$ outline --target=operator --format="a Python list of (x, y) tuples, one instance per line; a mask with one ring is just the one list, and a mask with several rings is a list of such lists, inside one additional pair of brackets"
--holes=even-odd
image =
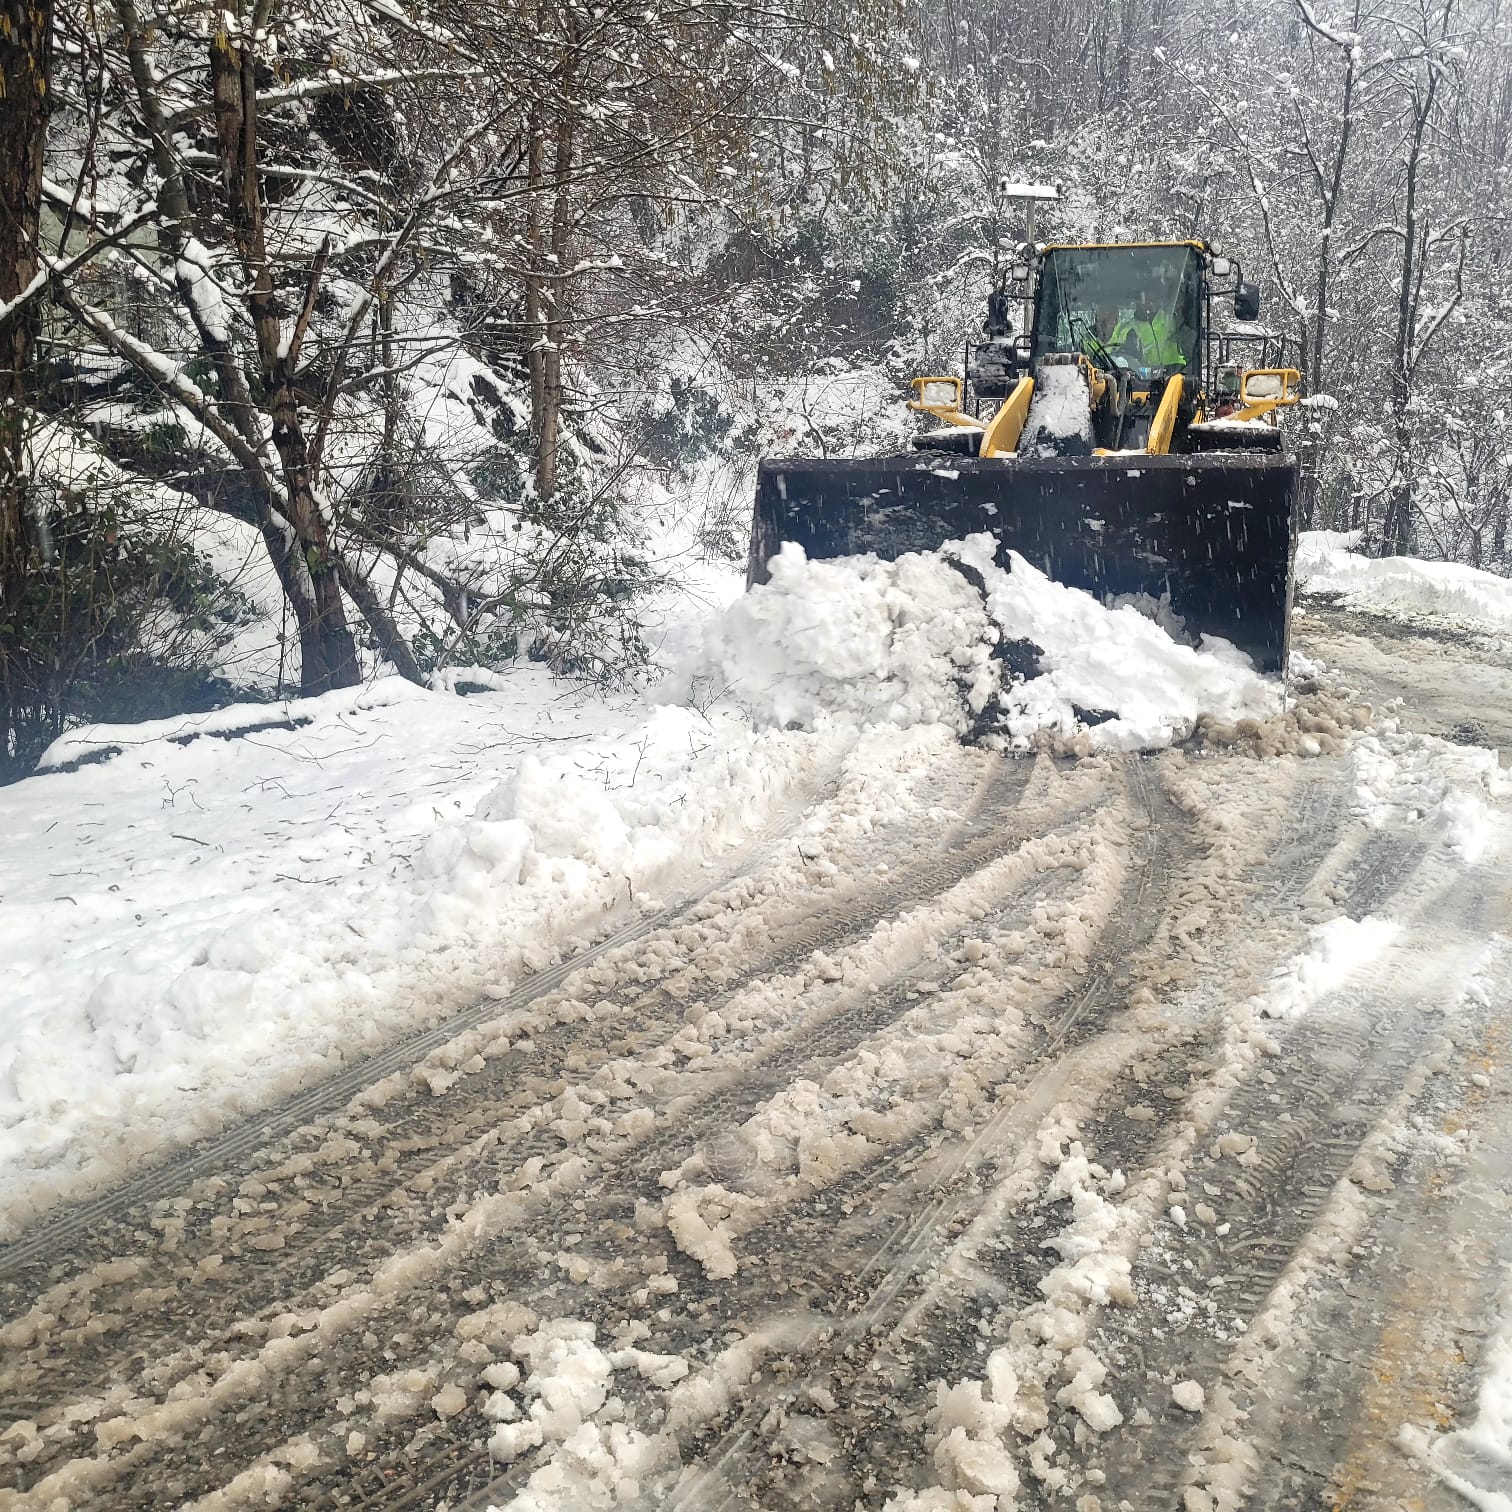
[(1177, 333), (1177, 327), (1170, 314), (1161, 308), (1156, 291), (1147, 285), (1141, 288), (1133, 315), (1119, 321), (1108, 342), (1109, 348), (1116, 354), (1131, 344), (1139, 351), (1141, 366), (1153, 369), (1185, 368), (1186, 357)]

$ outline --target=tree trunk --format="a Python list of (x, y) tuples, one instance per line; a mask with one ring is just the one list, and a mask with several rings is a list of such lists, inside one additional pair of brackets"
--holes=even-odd
[[(48, 87), (51, 76), (53, 6), (50, 0), (4, 0), (4, 23), (0, 30), (0, 207), (0, 301), (13, 301), (30, 285), (38, 270), (42, 171), (49, 108)], [(38, 325), (37, 302), (31, 301), (0, 320), (0, 776), (8, 774), (13, 759), (20, 755), (18, 721), (33, 701), (36, 660), (24, 647), (25, 625), (20, 614), (31, 554), (26, 520), (28, 483), (25, 458), (28, 375)]]
[(301, 420), (293, 381), (303, 330), (309, 319), (324, 257), (316, 260), (303, 312), (289, 340), (285, 342), (265, 244), (257, 153), (256, 86), (252, 56), (223, 32), (210, 40), (210, 60), (222, 177), (233, 232), (248, 284), (247, 298), (256, 336), (272, 439), (282, 465), (284, 497), (279, 506), (287, 515), (297, 546), (279, 572), (287, 593), (297, 582), (300, 589), (289, 596), (301, 634), (301, 690), (308, 695), (357, 684), (361, 680), (355, 642), (348, 625), (328, 525), (314, 490), (308, 443)]
[(545, 255), (542, 204), (544, 190), (545, 126), (544, 105), (538, 100), (531, 105), (527, 120), (527, 166), (526, 237), (529, 250), (529, 269), (525, 278), (525, 321), (532, 408), (532, 433), (537, 439), (541, 434), (545, 404), (544, 369), (545, 320), (543, 294)]
[(553, 175), (556, 183), (551, 230), (551, 274), (544, 291), (545, 315), (542, 360), (542, 402), (537, 447), (537, 492), (542, 499), (551, 499), (556, 492), (563, 397), (562, 357), (569, 280), (565, 268), (571, 233), (571, 195), (570, 180), (573, 164), (574, 140), (573, 118), (564, 110), (557, 129), (554, 150)]
[[(1305, 332), (1304, 378), (1311, 393), (1326, 392), (1328, 308), (1334, 251), (1333, 237), (1341, 205), (1343, 186), (1354, 123), (1358, 60), (1355, 48), (1342, 49), (1345, 70), (1341, 96), (1339, 134), (1326, 182), (1316, 161), (1315, 168), (1323, 212), (1319, 238), (1311, 323)], [(1327, 440), (1320, 434), (1307, 443), (1308, 456), (1302, 481), (1302, 516), (1305, 528), (1335, 528), (1336, 523), (1321, 506), (1321, 464)], [(1357, 33), (1360, 26), (1360, 4), (1354, 4), (1351, 27)]]
[(1426, 134), (1434, 113), (1439, 75), (1436, 67), (1429, 66), (1425, 87), (1412, 92), (1411, 130), (1407, 160), (1396, 339), (1391, 380), (1391, 410), (1396, 446), (1396, 472), (1383, 515), (1380, 549), (1383, 555), (1404, 555), (1410, 549), (1414, 440), (1409, 412), (1415, 365), (1415, 336), (1425, 248), (1421, 246), (1419, 190)]
[(410, 645), (369, 581), (338, 555), (336, 564), (343, 586), (363, 613), (364, 618), (373, 631), (381, 651), (387, 656), (401, 676), (417, 685), (426, 686), (426, 679)]

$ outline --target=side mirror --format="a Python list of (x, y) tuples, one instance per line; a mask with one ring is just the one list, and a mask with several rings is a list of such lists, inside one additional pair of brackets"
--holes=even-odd
[(1234, 310), (1236, 319), (1247, 322), (1258, 321), (1260, 313), (1260, 293), (1258, 285), (1251, 283), (1241, 283), (1235, 293)]

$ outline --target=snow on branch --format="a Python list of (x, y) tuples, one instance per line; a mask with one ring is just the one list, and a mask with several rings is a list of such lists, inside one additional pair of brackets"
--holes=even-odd
[(1408, 372), (1415, 370), (1427, 350), (1449, 317), (1462, 301), (1464, 294), (1464, 275), (1470, 238), (1468, 227), (1460, 227), (1459, 252), (1456, 268), (1454, 289), (1444, 303), (1419, 323), (1420, 333), (1417, 337), (1408, 356)]
[(1313, 5), (1307, 0), (1297, 0), (1298, 8), (1306, 25), (1316, 34), (1330, 44), (1352, 54), (1359, 46), (1361, 40), (1358, 33), (1341, 31), (1319, 20)]
[(1341, 254), (1341, 260), (1345, 262), (1353, 262), (1363, 255), (1375, 241), (1381, 238), (1393, 238), (1399, 241), (1405, 239), (1406, 233), (1403, 227), (1390, 224), (1379, 224), (1369, 229)]
[[(259, 92), (256, 97), (257, 111), (261, 114), (281, 106), (335, 93), (351, 93), (372, 89), (388, 89), (400, 84), (451, 81), (483, 77), (486, 71), (479, 67), (466, 68), (394, 69), (361, 74), (346, 74), (331, 69), (323, 76), (297, 81), (283, 88)], [(169, 130), (178, 130), (213, 111), (213, 101), (205, 100), (179, 111), (168, 120)]]
[(348, 308), (346, 321), (335, 346), (335, 356), (310, 449), (312, 459), (317, 461), (322, 456), (327, 431), (336, 400), (342, 389), (348, 355), (383, 284), (401, 252), (417, 234), (435, 206), (456, 190), (451, 178), (457, 166), (473, 145), (491, 129), (492, 122), (485, 120), (466, 133), (453, 151), (436, 169), (429, 188), (419, 196), (404, 219), (388, 239), (366, 284)]
[(236, 458), (266, 488), (274, 505), (285, 508), (285, 497), (280, 486), (269, 473), (262, 457), (218, 412), (212, 401), (184, 372), (180, 365), (153, 347), (119, 327), (107, 313), (81, 299), (75, 290), (63, 283), (58, 296), (60, 304), (116, 354), (168, 392)]

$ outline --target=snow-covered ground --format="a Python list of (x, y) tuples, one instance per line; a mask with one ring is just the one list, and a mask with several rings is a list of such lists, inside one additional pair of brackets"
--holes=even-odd
[(114, 753), (75, 771), (35, 777), (1, 795), (7, 834), (0, 913), (0, 996), (7, 1004), (0, 1076), (5, 1125), (0, 1158), (9, 1217), (170, 1144), (201, 1134), (473, 996), (503, 992), (574, 938), (588, 940), (623, 910), (645, 905), (760, 826), (791, 780), (824, 754), (822, 739), (754, 737), (688, 709), (575, 697), (540, 673), (520, 673), (500, 691), (469, 698), (421, 691), (397, 679), (288, 706), (243, 706), (201, 718), (78, 733), (53, 750), (54, 764), (86, 751)]
[[(1189, 734), (1200, 715), (1228, 723), (1275, 716), (1281, 692), (1221, 647), (1206, 655), (1177, 644), (1131, 608), (1110, 612), (1019, 561), (1005, 574), (981, 539), (946, 553), (883, 562), (807, 562), (791, 547), (776, 560), (771, 587), (741, 598), (732, 572), (688, 573), (698, 598), (664, 606), (655, 644), (674, 674), (646, 694), (594, 698), (530, 669), (466, 699), (385, 679), (358, 692), (130, 727), (74, 731), (49, 752), (42, 775), (0, 794), (8, 835), (0, 903), (0, 1157), (9, 1221), (164, 1144), (193, 1137), (466, 998), (513, 982), (620, 910), (680, 892), (697, 873), (759, 828), (799, 778), (837, 762), (859, 726), (941, 723), (957, 734), (993, 732), (1010, 748), (1051, 737), (1075, 750), (1156, 748)], [(1474, 606), (1489, 624), (1512, 623), (1512, 587), (1490, 575), (1420, 563), (1370, 563), (1344, 552), (1340, 538), (1303, 540), (1298, 571), (1311, 587), (1349, 581), (1356, 602), (1454, 615)], [(1005, 676), (998, 642), (1030, 639), (1040, 648), (1038, 675)], [(985, 579), (985, 598), (956, 562)]]
[[(42, 1253), (32, 1298), (0, 1326), (0, 1389), (40, 1405), (0, 1439), (0, 1468), (31, 1486), (13, 1505), (294, 1504), (322, 1477), (472, 1463), (500, 1507), (718, 1506), (756, 1476), (770, 1505), (1004, 1512), (1146, 1483), (1173, 1506), (1237, 1508), (1276, 1432), (1266, 1418), (1312, 1329), (1349, 1337), (1348, 1301), (1323, 1283), (1352, 1254), (1365, 1268), (1400, 1192), (1440, 1192), (1432, 1219), (1487, 1238), (1452, 1249), (1472, 1278), (1512, 1260), (1482, 1217), (1495, 1195), (1450, 1173), (1488, 1162), (1501, 1076), (1512, 792), (1493, 752), (1420, 734), (1409, 709), (1365, 705), (1312, 654), (1290, 699), (1221, 646), (1192, 651), (1129, 609), (1109, 611), (1018, 563), (1002, 573), (977, 541), (896, 563), (812, 563), (788, 550), (758, 593), (714, 572), (660, 611), (664, 678), (610, 699), (522, 669), (467, 697), (386, 680), (354, 693), (67, 736), (37, 776), (0, 793), (0, 1204), (10, 1237), (43, 1213), (481, 999), (500, 1006), (270, 1150), (80, 1237), (80, 1254)], [(1494, 1507), (1509, 1388), (1497, 1287), (1452, 1298), (1489, 1347), (1462, 1427), (1402, 1389), (1381, 1411), (1401, 1466), (1426, 1465)], [(523, 1009), (512, 990), (664, 902), (681, 908)], [(157, 1450), (214, 1425), (245, 1446), (149, 1470)], [(184, 1342), (178, 1296), (204, 1307), (204, 1342)], [(1512, 602), (1492, 580), (1481, 624)], [(1289, 1239), (1290, 1204), (1322, 1193)]]

